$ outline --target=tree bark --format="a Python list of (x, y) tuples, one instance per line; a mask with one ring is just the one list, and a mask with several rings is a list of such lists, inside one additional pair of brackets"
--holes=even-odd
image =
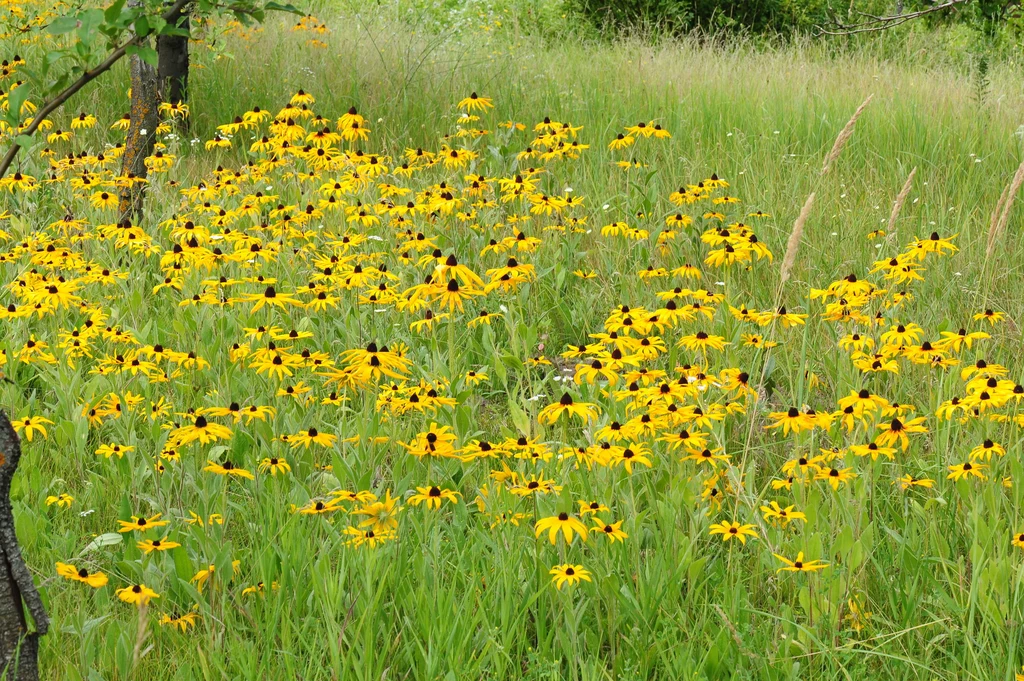
[[(12, 508), (9, 497), (12, 480), (21, 456), (19, 440), (5, 413), (0, 410), (0, 677), (9, 681), (37, 681), (39, 677), (37, 662), (38, 638), (47, 632), (49, 624), (48, 616), (30, 573), (22, 558), (16, 535)], [(35, 631), (29, 633), (25, 615), (26, 608), (35, 623)]]
[[(167, 35), (161, 35), (157, 37), (156, 46), (158, 57), (158, 79), (163, 101), (175, 104), (184, 102), (187, 97), (189, 70), (189, 55), (188, 44), (189, 40), (187, 36)], [(188, 14), (178, 10), (167, 22), (187, 31), (190, 27)], [(182, 124), (186, 123), (188, 119), (182, 118)]]
[(122, 162), (121, 175), (132, 180), (121, 192), (119, 206), (120, 221), (142, 220), (146, 183), (142, 181), (147, 177), (148, 171), (144, 161), (153, 151), (159, 118), (158, 113), (159, 101), (157, 69), (134, 54), (130, 58), (131, 100), (129, 128)]

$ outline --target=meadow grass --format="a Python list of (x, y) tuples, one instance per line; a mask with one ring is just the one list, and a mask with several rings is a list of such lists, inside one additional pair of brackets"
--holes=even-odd
[[(914, 296), (883, 311), (887, 323), (916, 322), (932, 337), (964, 327), (993, 335), (960, 355), (965, 367), (981, 356), (1021, 376), (1021, 219), (1015, 216), (986, 259), (990, 215), (1020, 161), (1024, 98), (1013, 68), (994, 69), (990, 91), (980, 100), (968, 76), (917, 60), (905, 66), (863, 53), (837, 54), (804, 43), (765, 52), (726, 42), (547, 43), (506, 30), (439, 36), (370, 16), (333, 17), (324, 50), (275, 20), (250, 39), (228, 38), (226, 59), (199, 50), (192, 82), (190, 130), (164, 139), (179, 161), (151, 187), (144, 227), (161, 249), (149, 258), (98, 239), (73, 245), (91, 259), (131, 275), (108, 286), (89, 285), (80, 293), (141, 342), (194, 351), (212, 364), (164, 385), (121, 372), (103, 376), (88, 372), (114, 345), (73, 366), (13, 360), (30, 336), (50, 342), (85, 319), (74, 310), (1, 322), (11, 383), (0, 384), (0, 402), (16, 416), (43, 415), (55, 423), (26, 447), (13, 497), (20, 540), (56, 624), (41, 648), (46, 679), (633, 679), (746, 678), (1013, 679), (1022, 662), (1023, 552), (1009, 541), (1023, 530), (1019, 426), (934, 418), (939, 404), (964, 390), (958, 372), (900, 363), (900, 374), (861, 374), (837, 345), (841, 332), (808, 293), (852, 273)], [(537, 280), (479, 303), (505, 317), (480, 328), (440, 323), (430, 334), (409, 331), (414, 315), (377, 311), (346, 293), (337, 309), (249, 313), (249, 305), (179, 307), (210, 273), (190, 273), (183, 292), (151, 290), (163, 277), (157, 260), (173, 242), (159, 224), (183, 212), (179, 189), (210, 180), (213, 167), (239, 168), (248, 139), (227, 150), (204, 150), (216, 127), (257, 105), (275, 112), (300, 88), (317, 96), (314, 110), (334, 120), (354, 104), (374, 132), (365, 148), (398, 156), (405, 147), (433, 148), (459, 124), (454, 104), (474, 90), (493, 99), (474, 172), (506, 178), (524, 167), (513, 160), (531, 135), (497, 128), (498, 121), (571, 121), (591, 148), (539, 178), (544, 193), (585, 195), (588, 234), (541, 231), (552, 220), (534, 219), (525, 230), (544, 241), (535, 253), (514, 254), (537, 269)], [(675, 189), (714, 174), (729, 181), (729, 222), (759, 209), (773, 216), (750, 223), (776, 259), (705, 272), (700, 285), (727, 295), (728, 304), (808, 313), (806, 325), (765, 331), (781, 345), (768, 354), (741, 345), (742, 326), (721, 303), (710, 326), (733, 344), (709, 357), (710, 369), (745, 368), (760, 397), (709, 430), (732, 458), (721, 512), (700, 496), (707, 473), (655, 442), (655, 466), (575, 468), (557, 455), (546, 466), (509, 460), (514, 469), (556, 479), (563, 492), (525, 498), (504, 510), (525, 513), (520, 525), (491, 523), (473, 504), (497, 462), (418, 461), (399, 447), (435, 422), (452, 427), (460, 443), (527, 436), (549, 443), (587, 444), (597, 427), (629, 416), (622, 405), (587, 383), (567, 390), (604, 410), (598, 426), (541, 425), (537, 412), (561, 396), (565, 345), (587, 343), (616, 305), (660, 307), (653, 293), (681, 283), (637, 278), (648, 265), (671, 267), (705, 258), (699, 203), (698, 228), (683, 230), (667, 252), (654, 245)], [(306, 346), (336, 356), (371, 342), (408, 343), (412, 381), (459, 377), (472, 368), (491, 377), (477, 388), (453, 381), (454, 408), (384, 420), (370, 390), (351, 390), (345, 406), (308, 406), (275, 394), (281, 384), (229, 360), (230, 344), (244, 341), (243, 328), (271, 322), (315, 334)], [(824, 412), (862, 385), (927, 417), (928, 431), (892, 461), (846, 457), (858, 477), (835, 490), (818, 481), (772, 490), (784, 461), (868, 436), (836, 428), (786, 437), (764, 429), (770, 413), (807, 405)], [(337, 487), (403, 494), (430, 481), (463, 495), (440, 512), (406, 506), (397, 539), (374, 549), (346, 547), (346, 516), (305, 516), (291, 512)], [(152, 465), (167, 436), (163, 421), (187, 422), (185, 410), (233, 401), (276, 406), (270, 421), (235, 426), (231, 440), (182, 448), (182, 459), (158, 475)], [(98, 225), (110, 218), (60, 184), (6, 199), (8, 250), (70, 211)], [(600, 499), (630, 537), (612, 545), (602, 537), (553, 546), (533, 533), (533, 522), (586, 499)], [(932, 232), (955, 238), (958, 254), (927, 261), (924, 280), (902, 287), (868, 275), (873, 262)], [(163, 512), (181, 549), (143, 558), (132, 535), (106, 546), (86, 546), (131, 516)], [(417, 225), (480, 275), (508, 257), (479, 256), (488, 239), (459, 220)], [(156, 420), (131, 411), (90, 428), (82, 407), (127, 391), (172, 402), (178, 415)], [(987, 436), (1007, 447), (985, 481), (953, 483), (945, 475)], [(236, 481), (201, 470), (210, 458), (248, 467), (273, 453), (289, 457), (291, 474)], [(91, 111), (106, 126), (128, 107), (116, 73), (64, 114)], [(316, 268), (289, 245), (262, 273), (280, 279), (279, 290), (302, 288)], [(673, 134), (619, 153), (606, 147), (622, 127), (654, 119)], [(274, 437), (312, 427), (358, 441), (321, 450), (289, 449)], [(52, 575), (57, 560), (107, 572), (112, 585), (95, 591)], [(761, 521), (758, 507), (774, 499), (795, 504), (807, 519), (780, 530)], [(756, 525), (760, 536), (742, 545), (708, 535), (709, 523), (735, 519)], [(113, 589), (142, 580), (162, 595), (145, 610), (119, 603)], [(555, 590), (547, 571), (558, 563), (583, 564), (594, 581)], [(779, 573), (775, 552), (792, 559), (798, 550), (831, 565), (820, 573)], [(819, 172), (840, 131), (867, 96), (874, 96), (827, 174)], [(813, 192), (788, 281), (780, 285), (780, 267), (794, 223)], [(156, 625), (159, 613), (187, 611), (194, 603), (201, 619), (185, 633)], [(649, 240), (600, 237), (602, 226), (621, 220), (651, 230)], [(30, 270), (27, 251), (0, 263), (5, 286)], [(933, 489), (902, 491), (894, 482), (904, 473), (936, 479)], [(136, 446), (125, 458), (95, 456), (97, 446), (113, 441)], [(273, 191), (297, 203), (300, 184), (277, 173)], [(118, 138), (100, 128), (82, 134), (76, 150)], [(191, 511), (226, 519), (202, 529), (182, 523)], [(392, 237), (386, 226), (357, 230), (386, 237), (363, 250), (389, 250)], [(998, 326), (972, 320), (986, 306), (1007, 314)], [(397, 266), (403, 288), (420, 282), (426, 271)], [(216, 574), (200, 594), (191, 578), (210, 564)], [(892, 207), (914, 168), (914, 179), (891, 229)], [(60, 491), (75, 496), (70, 510), (43, 504)], [(327, 396), (322, 377), (305, 370), (297, 377)], [(43, 176), (34, 149), (21, 171)], [(625, 157), (645, 166), (624, 172), (612, 163)], [(672, 349), (669, 363), (702, 358)], [(267, 585), (262, 596), (241, 594), (257, 582)], [(346, 228), (337, 216), (326, 226), (340, 235)], [(572, 276), (579, 269), (596, 271), (593, 281)], [(542, 353), (555, 365), (529, 366)], [(671, 347), (681, 331), (663, 333)]]

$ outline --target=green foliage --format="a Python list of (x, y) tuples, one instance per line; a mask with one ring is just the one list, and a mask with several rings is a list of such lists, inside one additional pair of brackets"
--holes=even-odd
[(825, 0), (570, 0), (570, 6), (583, 17), (599, 27), (618, 30), (642, 27), (665, 31), (682, 32), (698, 29), (708, 32), (727, 30), (742, 30), (760, 33), (780, 33), (809, 32), (814, 26), (824, 24), (829, 18), (830, 4)]
[[(833, 3), (828, 0), (567, 0), (568, 6), (578, 15), (595, 27), (612, 33), (639, 29), (647, 31), (676, 33), (697, 30), (705, 32), (738, 31), (762, 34), (787, 35), (810, 33), (836, 19), (846, 23), (855, 23), (866, 15), (889, 16), (923, 10), (936, 5), (932, 0), (908, 0), (898, 5), (888, 0), (854, 0), (848, 3)], [(1020, 4), (991, 0), (975, 0), (962, 7), (926, 15), (919, 22), (929, 27), (963, 24), (992, 36), (1011, 29), (1010, 20), (1019, 16)]]

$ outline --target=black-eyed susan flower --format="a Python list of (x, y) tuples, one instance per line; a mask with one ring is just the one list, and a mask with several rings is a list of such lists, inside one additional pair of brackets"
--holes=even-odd
[(170, 522), (166, 520), (161, 520), (161, 512), (149, 517), (139, 516), (131, 516), (129, 521), (119, 520), (120, 527), (117, 532), (124, 533), (134, 531), (146, 531), (155, 528), (167, 526)]
[(57, 574), (69, 580), (83, 583), (94, 588), (100, 588), (108, 583), (108, 578), (103, 572), (99, 571), (91, 573), (85, 568), (78, 568), (74, 565), (57, 562), (56, 567)]
[(592, 582), (591, 575), (582, 565), (564, 564), (555, 566), (548, 572), (552, 577), (552, 583), (559, 590), (565, 585), (573, 586), (582, 581)]
[(291, 466), (284, 457), (265, 457), (260, 462), (257, 468), (259, 472), (264, 473), (269, 472), (272, 476), (276, 476), (279, 472), (283, 474), (291, 471)]
[(183, 613), (163, 613), (158, 622), (161, 626), (167, 626), (178, 629), (182, 633), (186, 633), (189, 628), (194, 628), (200, 616), (197, 612), (192, 611)]
[(307, 450), (313, 443), (323, 447), (332, 447), (337, 440), (337, 436), (329, 433), (324, 433), (319, 431), (314, 426), (304, 431), (288, 436), (288, 442), (292, 448), (305, 447)]
[(909, 448), (909, 435), (927, 433), (928, 429), (924, 424), (926, 420), (925, 417), (917, 417), (904, 422), (895, 417), (888, 423), (879, 424), (878, 428), (883, 431), (874, 440), (879, 444), (885, 446), (891, 446), (898, 442), (904, 452)]
[(777, 553), (772, 554), (786, 565), (776, 570), (778, 572), (786, 571), (789, 572), (812, 572), (826, 568), (830, 565), (819, 560), (806, 560), (802, 551), (797, 554), (795, 559), (791, 560)]
[(141, 583), (118, 589), (117, 588), (116, 593), (119, 599), (124, 602), (141, 607), (148, 604), (150, 600), (161, 597), (154, 590)]
[(448, 501), (453, 504), (458, 504), (457, 494), (460, 494), (456, 491), (441, 488), (437, 486), (429, 487), (416, 487), (416, 493), (409, 497), (408, 504), (416, 506), (424, 502), (428, 508), (436, 510), (440, 508), (443, 501)]
[(398, 514), (401, 510), (398, 498), (393, 497), (389, 489), (384, 500), (376, 500), (351, 511), (352, 515), (363, 516), (357, 526), (362, 529), (371, 529), (379, 534), (396, 531), (398, 527)]
[(933, 488), (934, 480), (929, 478), (917, 478), (910, 474), (904, 474), (901, 478), (893, 483), (899, 485), (901, 490), (906, 490), (912, 487), (921, 487), (927, 489)]
[(541, 423), (554, 424), (562, 415), (575, 416), (585, 424), (596, 419), (600, 413), (596, 403), (574, 402), (572, 396), (564, 392), (559, 402), (544, 407), (538, 414), (538, 419)]
[(556, 515), (543, 518), (537, 521), (535, 525), (535, 533), (538, 538), (543, 532), (547, 531), (549, 540), (552, 545), (556, 544), (559, 533), (563, 536), (567, 544), (571, 544), (574, 536), (578, 534), (585, 542), (588, 535), (588, 529), (579, 519), (565, 512)]
[(974, 462), (966, 462), (948, 466), (949, 473), (946, 479), (957, 481), (964, 479), (968, 479), (973, 476), (983, 481), (987, 479), (983, 471), (989, 467), (985, 464)]
[(40, 416), (26, 416), (13, 420), (11, 424), (16, 432), (24, 437), (29, 442), (33, 441), (36, 434), (42, 435), (44, 439), (48, 437), (45, 425), (53, 425), (53, 421)]
[(232, 461), (228, 460), (221, 463), (208, 459), (207, 464), (202, 471), (213, 473), (220, 476), (231, 477), (253, 480), (254, 476), (250, 471), (237, 467)]
[(813, 479), (827, 482), (834, 490), (838, 490), (841, 485), (857, 477), (852, 467), (842, 468), (834, 467), (821, 467), (817, 472)]
[(345, 543), (348, 546), (357, 548), (362, 547), (371, 548), (376, 548), (387, 542), (397, 538), (397, 534), (394, 530), (388, 529), (379, 530), (371, 527), (364, 528), (348, 527), (344, 529), (344, 533), (348, 538)]
[(756, 526), (752, 524), (741, 524), (735, 521), (721, 521), (723, 522), (711, 524), (709, 528), (709, 534), (713, 536), (720, 535), (723, 541), (726, 542), (734, 538), (738, 539), (744, 545), (748, 537), (757, 538)]
[(166, 536), (162, 539), (146, 539), (138, 542), (137, 546), (144, 554), (148, 555), (155, 551), (159, 552), (173, 549), (181, 546), (178, 542), (171, 541)]
[(70, 507), (74, 501), (74, 497), (66, 493), (59, 493), (56, 495), (50, 495), (46, 497), (44, 502), (46, 506), (56, 505), (62, 508), (70, 508)]
[(759, 507), (765, 521), (781, 525), (783, 527), (787, 526), (791, 521), (796, 520), (807, 521), (806, 515), (802, 512), (794, 510), (795, 506), (791, 505), (784, 508), (776, 501), (773, 500), (768, 506), (763, 505)]
[(472, 92), (469, 97), (467, 97), (458, 102), (457, 107), (467, 112), (480, 111), (482, 112), (494, 107), (493, 102), (490, 98), (479, 96), (476, 92)]

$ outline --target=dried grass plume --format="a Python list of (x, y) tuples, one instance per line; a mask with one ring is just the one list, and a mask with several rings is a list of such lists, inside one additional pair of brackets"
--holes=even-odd
[(918, 168), (914, 167), (908, 177), (903, 187), (897, 197), (890, 215), (887, 227), (886, 233), (891, 234), (904, 204), (910, 192), (917, 169)]
[(820, 174), (824, 175), (828, 173), (833, 163), (837, 159), (845, 145), (853, 133), (856, 122), (875, 95), (871, 94), (856, 110), (853, 115), (838, 135), (831, 150), (825, 159)]
[(987, 238), (986, 261), (990, 258), (996, 245), (1006, 228), (1017, 195), (1024, 181), (1024, 162), (1022, 162), (1015, 173), (1011, 181), (1004, 190), (991, 217), (989, 233)]
[(781, 267), (781, 283), (785, 283), (789, 279), (790, 273), (796, 261), (803, 232), (815, 199), (815, 193), (811, 193), (808, 197), (794, 225), (787, 242), (787, 246), (784, 258)]

